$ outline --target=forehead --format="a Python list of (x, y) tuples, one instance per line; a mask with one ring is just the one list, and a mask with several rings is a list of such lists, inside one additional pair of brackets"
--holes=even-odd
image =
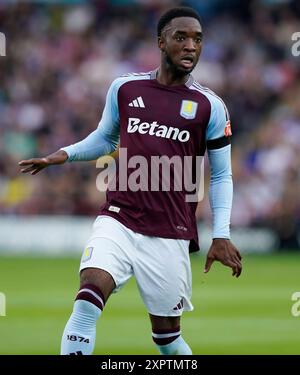
[(191, 32), (202, 32), (202, 28), (198, 20), (192, 17), (176, 17), (178, 18), (173, 18), (166, 27), (166, 30), (170, 30), (172, 32), (180, 31)]

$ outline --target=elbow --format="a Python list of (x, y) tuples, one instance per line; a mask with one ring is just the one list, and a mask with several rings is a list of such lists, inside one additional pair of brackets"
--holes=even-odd
[(211, 183), (223, 183), (221, 182), (228, 183), (232, 183), (232, 175), (231, 171), (229, 171), (225, 173), (213, 174), (211, 176), (211, 180), (210, 178)]

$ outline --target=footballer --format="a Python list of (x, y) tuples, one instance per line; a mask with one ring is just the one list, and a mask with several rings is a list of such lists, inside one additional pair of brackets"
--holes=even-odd
[[(65, 147), (46, 157), (20, 161), (21, 172), (34, 174), (51, 165), (69, 162), (95, 160), (114, 151), (118, 147), (126, 149), (129, 161), (140, 156), (150, 164), (154, 157), (181, 158), (188, 156), (193, 159), (208, 152), (211, 174), (209, 198), (213, 217), (212, 243), (207, 255), (204, 272), (208, 272), (213, 262), (218, 261), (232, 269), (233, 276), (239, 277), (242, 270), (241, 255), (230, 240), (230, 218), (233, 194), (231, 165), (230, 122), (228, 111), (222, 99), (209, 89), (198, 84), (191, 74), (197, 63), (202, 50), (203, 32), (198, 13), (191, 8), (179, 7), (168, 10), (159, 20), (157, 27), (158, 46), (161, 58), (159, 67), (150, 72), (129, 74), (115, 79), (108, 90), (104, 110), (97, 129), (86, 138), (78, 143)], [(96, 324), (112, 292), (117, 292), (134, 274), (140, 295), (148, 312), (152, 327), (152, 338), (160, 354), (168, 355), (192, 355), (192, 350), (184, 339), (180, 327), (181, 313), (194, 309), (191, 301), (192, 283), (189, 253), (199, 250), (195, 212), (198, 203), (186, 199), (187, 192), (184, 185), (181, 190), (173, 188), (177, 173), (174, 167), (170, 174), (171, 186), (169, 192), (162, 189), (131, 189), (128, 182), (127, 188), (107, 189), (107, 201), (100, 209), (82, 256), (80, 266), (80, 287), (75, 299), (73, 311), (64, 329), (61, 344), (61, 355), (88, 355), (93, 353), (96, 334)], [(132, 164), (127, 170), (116, 168), (116, 184), (117, 188), (122, 173), (132, 172)], [(161, 172), (159, 177), (162, 181), (165, 177)], [(150, 170), (148, 180), (153, 177)], [(197, 172), (192, 168), (193, 176)]]

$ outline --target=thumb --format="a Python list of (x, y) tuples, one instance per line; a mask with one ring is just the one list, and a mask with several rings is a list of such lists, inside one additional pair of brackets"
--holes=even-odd
[(207, 257), (204, 269), (204, 273), (210, 272), (209, 271), (214, 260), (212, 257)]

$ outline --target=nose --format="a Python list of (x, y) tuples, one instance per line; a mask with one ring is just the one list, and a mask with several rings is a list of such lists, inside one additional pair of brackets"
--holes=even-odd
[(194, 52), (196, 49), (195, 43), (193, 39), (192, 38), (188, 38), (187, 37), (186, 42), (184, 46), (184, 49), (190, 52)]

